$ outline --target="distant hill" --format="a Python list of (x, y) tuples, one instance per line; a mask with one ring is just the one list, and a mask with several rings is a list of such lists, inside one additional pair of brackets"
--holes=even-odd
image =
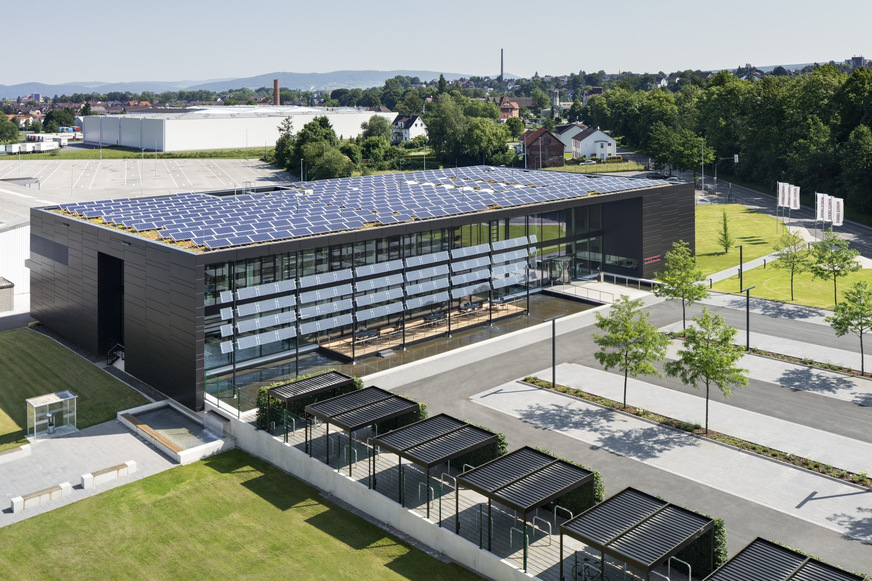
[[(262, 87), (272, 87), (273, 79), (279, 79), (281, 87), (300, 90), (321, 90), (343, 88), (366, 88), (382, 86), (387, 79), (399, 76), (418, 77), (423, 82), (438, 79), (440, 72), (431, 71), (407, 70), (380, 71), (375, 70), (344, 70), (325, 73), (299, 73), (279, 72), (260, 75), (252, 77), (234, 79), (230, 81), (208, 82), (187, 87), (190, 90), (199, 90), (220, 91), (245, 87), (255, 89)], [(442, 73), (447, 81), (469, 76), (469, 75), (454, 73)]]
[[(154, 81), (136, 81), (115, 83), (95, 82), (81, 82), (58, 84), (47, 84), (36, 82), (24, 83), (13, 85), (0, 85), (0, 98), (15, 98), (36, 93), (49, 97), (79, 93), (139, 92), (148, 91), (158, 93), (167, 91), (190, 90), (207, 90), (217, 92), (245, 87), (255, 89), (262, 87), (272, 87), (273, 79), (279, 78), (281, 87), (301, 90), (337, 88), (365, 88), (382, 86), (386, 79), (399, 75), (420, 78), (424, 83), (438, 78), (441, 73), (433, 71), (409, 70), (380, 71), (372, 70), (345, 70), (325, 73), (300, 73), (276, 72), (245, 78), (166, 82)], [(442, 73), (447, 80), (458, 79), (469, 75), (454, 73)]]

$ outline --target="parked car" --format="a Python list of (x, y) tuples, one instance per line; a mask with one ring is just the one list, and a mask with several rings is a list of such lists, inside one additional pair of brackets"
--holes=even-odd
[(657, 172), (652, 172), (645, 175), (646, 178), (649, 179), (668, 180), (668, 175)]
[(579, 162), (579, 165), (593, 165), (597, 163), (595, 160), (587, 160)]
[(674, 177), (669, 177), (665, 180), (672, 183), (682, 183), (685, 181), (677, 177), (673, 176)]

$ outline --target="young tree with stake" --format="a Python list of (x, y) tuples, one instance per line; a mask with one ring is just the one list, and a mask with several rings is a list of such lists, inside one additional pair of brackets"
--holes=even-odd
[(672, 244), (674, 248), (665, 254), (665, 270), (655, 275), (661, 284), (654, 288), (654, 294), (659, 297), (665, 297), (669, 299), (681, 299), (682, 305), (682, 326), (686, 329), (686, 307), (706, 297), (707, 291), (700, 283), (705, 279), (702, 271), (697, 265), (688, 245), (685, 241), (681, 240)]
[(836, 305), (833, 315), (825, 318), (826, 322), (830, 323), (837, 336), (843, 336), (850, 332), (858, 336), (860, 345), (861, 374), (865, 376), (863, 336), (872, 329), (872, 289), (865, 280), (854, 283), (852, 288), (845, 291), (843, 301)]
[(627, 390), (628, 376), (647, 375), (663, 376), (652, 363), (664, 359), (670, 341), (668, 337), (658, 331), (657, 327), (648, 321), (649, 313), (642, 312), (643, 302), (639, 299), (631, 300), (625, 295), (621, 295), (619, 299), (613, 304), (607, 317), (596, 313), (596, 325), (604, 334), (594, 334), (593, 339), (600, 349), (594, 356), (607, 372), (614, 367), (622, 371), (624, 376), (623, 389), (623, 408), (627, 407)]
[(684, 384), (698, 388), (700, 383), (705, 386), (706, 394), (705, 430), (708, 434), (710, 386), (715, 385), (727, 398), (731, 395), (733, 386), (748, 386), (747, 369), (739, 368), (736, 364), (743, 355), (743, 348), (732, 343), (737, 330), (727, 324), (721, 315), (714, 315), (704, 306), (702, 315), (693, 319), (696, 325), (686, 329), (682, 349), (678, 351), (678, 359), (667, 363), (664, 368), (669, 376), (679, 377)]

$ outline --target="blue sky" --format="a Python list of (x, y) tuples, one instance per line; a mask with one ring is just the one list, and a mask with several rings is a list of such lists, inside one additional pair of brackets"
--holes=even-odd
[(505, 49), (505, 72), (525, 76), (590, 71), (670, 72), (675, 70), (732, 68), (747, 63), (760, 66), (846, 59), (856, 54), (872, 58), (868, 28), (872, 11), (871, 0), (694, 0), (648, 0), (545, 2), (506, 0), (355, 1), (339, 0), (259, 0), (255, 2), (190, 0), (127, 2), (45, 0), (29, 26), (25, 13), (19, 10), (15, 25), (4, 27), (5, 52), (0, 69), (0, 85), (34, 81), (49, 83), (81, 81), (174, 81), (245, 77), (274, 72), (326, 72), (344, 69), (411, 69), (479, 75), (498, 75), (500, 47)]

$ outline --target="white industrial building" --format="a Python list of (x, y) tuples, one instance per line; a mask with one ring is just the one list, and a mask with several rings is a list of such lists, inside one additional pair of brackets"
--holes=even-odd
[(225, 106), (194, 109), (168, 113), (132, 113), (121, 115), (87, 116), (83, 118), (83, 142), (97, 146), (117, 146), (164, 152), (272, 147), (279, 137), (279, 126), (284, 118), (291, 117), (294, 133), (318, 116), (328, 116), (336, 135), (345, 138), (358, 136), (361, 132), (361, 124), (375, 115), (383, 117), (391, 124), (397, 114), (389, 112), (375, 112), (357, 108), (338, 108), (283, 106)]

